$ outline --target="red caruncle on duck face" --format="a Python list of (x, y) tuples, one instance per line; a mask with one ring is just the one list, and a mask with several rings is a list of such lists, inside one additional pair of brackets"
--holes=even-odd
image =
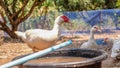
[(110, 38), (105, 38), (104, 40), (106, 43), (109, 39)]
[(69, 18), (67, 16), (63, 15), (61, 17), (64, 21), (65, 22), (69, 22)]

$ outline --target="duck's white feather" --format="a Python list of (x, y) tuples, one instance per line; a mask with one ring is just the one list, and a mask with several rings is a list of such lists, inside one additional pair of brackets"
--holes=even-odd
[(55, 21), (54, 26), (52, 30), (38, 29), (34, 29), (26, 30), (25, 32), (15, 31), (15, 32), (18, 36), (18, 37), (22, 38), (23, 41), (26, 42), (29, 47), (33, 49), (33, 51), (40, 50), (42, 50), (51, 46), (53, 46), (59, 37), (61, 32), (60, 27), (64, 20), (60, 18), (62, 17), (58, 16)]

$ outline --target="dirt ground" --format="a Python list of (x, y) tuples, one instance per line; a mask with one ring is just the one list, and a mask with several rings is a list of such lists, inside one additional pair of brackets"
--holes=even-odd
[(18, 56), (26, 54), (33, 52), (32, 51), (25, 43), (21, 43), (7, 42), (9, 43), (4, 43), (4, 44), (0, 46), (0, 65), (10, 62), (11, 60), (17, 56)]
[[(14, 58), (18, 56), (30, 53), (32, 53), (32, 51), (25, 43), (19, 42), (15, 42), (7, 41), (9, 42), (4, 42), (0, 47), (0, 65), (2, 65), (9, 62)], [(101, 38), (108, 37), (115, 38), (115, 39), (120, 37), (118, 35), (120, 32), (116, 32), (118, 33), (110, 34), (103, 34), (95, 35), (95, 38)], [(115, 66), (114, 65), (110, 67), (109, 65), (111, 65), (112, 61), (111, 63), (111, 58), (109, 57), (108, 56), (107, 60), (103, 61), (102, 67), (105, 68), (120, 68)], [(86, 40), (90, 37), (87, 35), (83, 35), (78, 38), (76, 38), (80, 40), (78, 41), (85, 40)], [(76, 48), (80, 46), (80, 45), (76, 46), (71, 46), (67, 48)], [(110, 51), (108, 51), (107, 52), (110, 56)], [(105, 67), (106, 66), (108, 67)]]

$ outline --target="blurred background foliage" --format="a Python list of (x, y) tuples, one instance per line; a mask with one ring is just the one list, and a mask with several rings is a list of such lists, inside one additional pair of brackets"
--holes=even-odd
[[(42, 25), (46, 25), (45, 27), (41, 26), (44, 28), (48, 28), (46, 29), (52, 28), (54, 20), (56, 17), (57, 16), (60, 14), (62, 14), (62, 12), (76, 12), (85, 11), (94, 10), (109, 9), (115, 9), (120, 8), (120, 0), (46, 0), (42, 5), (41, 7), (37, 7), (35, 10), (35, 11), (32, 16), (33, 17), (35, 17), (37, 21), (36, 21), (38, 24), (39, 26), (41, 19), (37, 16), (49, 17), (49, 21), (48, 19), (47, 22), (43, 23)], [(81, 22), (83, 23), (77, 23), (77, 25), (79, 24), (83, 24), (87, 26), (88, 24)], [(72, 22), (76, 22), (79, 20), (75, 20)], [(32, 19), (33, 23), (35, 19)], [(76, 24), (73, 25), (76, 27)], [(34, 28), (36, 27), (32, 27), (30, 28)], [(47, 19), (46, 17), (44, 20)]]
[[(34, 16), (46, 15), (48, 12), (55, 11), (61, 12), (66, 11), (83, 11), (94, 10), (107, 9), (120, 8), (120, 0), (46, 0), (42, 5), (42, 7), (38, 6), (34, 11), (33, 17)], [(29, 10), (29, 6), (26, 10), (26, 12), (28, 8)], [(31, 5), (30, 3), (29, 5)], [(32, 4), (32, 1), (31, 2)]]

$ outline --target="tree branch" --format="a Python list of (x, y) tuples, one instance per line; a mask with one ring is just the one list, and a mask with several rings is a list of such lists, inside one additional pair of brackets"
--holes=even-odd
[(1, 3), (0, 1), (0, 5), (1, 7)]
[(8, 13), (11, 13), (7, 10), (6, 6), (7, 7), (4, 3), (3, 0), (0, 0), (2, 8), (4, 9), (5, 13), (7, 16), (11, 24), (12, 24), (13, 20), (11, 19), (9, 15), (11, 15)]
[(0, 15), (3, 21), (0, 22), (5, 23), (6, 23), (6, 21), (2, 12), (0, 12)]
[(16, 21), (17, 25), (23, 21), (25, 21), (31, 14), (36, 6), (41, 5), (42, 5), (42, 3), (46, 0), (42, 0), (42, 1), (38, 3), (38, 2), (39, 1), (35, 0), (30, 10), (24, 17), (20, 16), (18, 20)]
[(9, 6), (7, 2), (9, 0), (4, 0), (4, 3), (6, 7), (7, 11), (9, 15), (13, 15), (12, 14), (8, 6)]
[(6, 21), (4, 16), (3, 13), (0, 12), (0, 16), (2, 17), (3, 21), (4, 22), (0, 21), (0, 25), (2, 26), (2, 30), (6, 29), (4, 28), (10, 28), (6, 25)]
[(5, 29), (6, 25), (1, 21), (0, 20), (0, 25), (1, 25), (0, 29), (3, 30)]
[(3, 22), (1, 21), (0, 21), (0, 22), (1, 27)]
[(36, 6), (41, 5), (42, 5), (42, 3), (46, 0), (41, 0), (39, 3), (38, 0), (35, 0), (35, 1), (28, 14), (25, 14), (27, 15), (20, 19), (24, 20), (28, 18), (31, 14)]
[(6, 24), (5, 27), (0, 20), (0, 27), (1, 25), (0, 30), (4, 30), (6, 28)]
[(17, 11), (15, 9), (17, 0), (13, 0), (12, 11), (14, 13)]
[(23, 10), (29, 1), (30, 0), (23, 0), (25, 1), (24, 4), (17, 12), (13, 13), (13, 16), (12, 14), (11, 18), (18, 17), (19, 13)]
[(0, 30), (4, 30), (1, 26), (0, 29)]

